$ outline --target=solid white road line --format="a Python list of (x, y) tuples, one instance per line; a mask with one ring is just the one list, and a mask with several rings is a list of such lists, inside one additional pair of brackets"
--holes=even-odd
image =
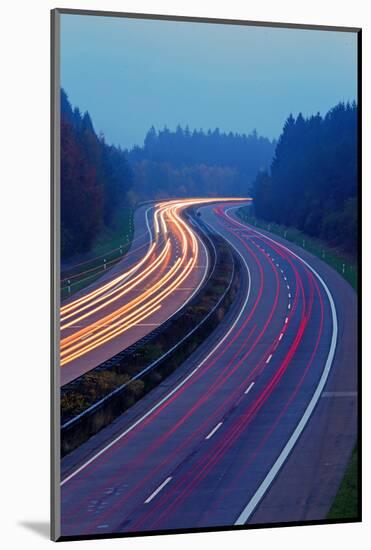
[(332, 334), (329, 351), (321, 377), (312, 397), (300, 421), (275, 462), (265, 478), (255, 493), (236, 520), (234, 525), (244, 525), (252, 514), (259, 503), (262, 499), (285, 462), (308, 422), (318, 401), (320, 399), (332, 366), (337, 343), (338, 329), (338, 324), (335, 304), (331, 293), (325, 282), (315, 269), (306, 261), (287, 247), (265, 235), (255, 230), (255, 232), (284, 249), (295, 257), (310, 269), (319, 281), (324, 289), (330, 305), (333, 329)]
[(170, 476), (145, 500), (145, 504), (147, 504), (152, 501), (159, 492), (171, 481), (172, 477)]
[(222, 422), (219, 422), (211, 431), (205, 438), (206, 440), (210, 439), (221, 426), (222, 424)]
[[(125, 282), (133, 278), (134, 275), (138, 270), (140, 266), (136, 267), (133, 271), (112, 287), (106, 291), (102, 293), (102, 297), (110, 293), (114, 290), (118, 288)], [(148, 212), (155, 206), (149, 206), (145, 211), (145, 220), (147, 228), (149, 235), (148, 250), (151, 246), (153, 241), (153, 235), (148, 217)], [(134, 252), (138, 249), (143, 247), (146, 243), (132, 250), (131, 247), (134, 241), (141, 237), (141, 235), (133, 239), (129, 251), (130, 253)], [(123, 260), (126, 257), (124, 256)]]
[(250, 390), (251, 390), (255, 383), (256, 382), (251, 382), (247, 389), (245, 390), (244, 394), (248, 394)]
[[(196, 237), (203, 247), (206, 259), (206, 264), (203, 266), (196, 266), (205, 269), (201, 280), (197, 286), (190, 295), (185, 302), (183, 302), (175, 312), (170, 314), (168, 318), (163, 321), (164, 323), (173, 316), (177, 313), (189, 302), (202, 286), (205, 280), (209, 267), (209, 255), (205, 245), (203, 241), (196, 232)], [(153, 206), (147, 208), (145, 213), (146, 223), (150, 237), (150, 241), (149, 245), (150, 247), (153, 241), (153, 236), (148, 218), (148, 212)], [(212, 244), (215, 251), (215, 246)], [(176, 247), (178, 247), (177, 242), (176, 243)], [(129, 276), (132, 277), (132, 274)]]
[[(206, 259), (206, 265), (201, 267), (205, 268), (204, 269), (203, 277), (198, 285), (194, 290), (194, 291), (188, 298), (175, 312), (171, 314), (169, 318), (171, 317), (180, 311), (193, 297), (196, 294), (203, 284), (205, 280), (209, 267), (209, 255), (205, 245), (203, 241), (196, 232), (196, 237), (199, 241), (203, 247)], [(214, 248), (215, 251), (215, 247), (212, 242), (212, 245)]]
[(149, 416), (165, 402), (175, 393), (191, 378), (228, 338), (231, 333), (235, 328), (243, 314), (249, 300), (251, 288), (251, 275), (250, 270), (245, 259), (241, 253), (231, 241), (217, 230), (212, 228), (214, 232), (225, 238), (238, 254), (240, 257), (248, 275), (248, 288), (245, 299), (239, 313), (229, 329), (217, 344), (191, 372), (177, 385), (166, 395), (142, 416), (113, 440), (94, 455), (69, 475), (65, 479), (61, 481), (61, 487), (82, 471), (121, 439), (134, 429), (138, 425)]

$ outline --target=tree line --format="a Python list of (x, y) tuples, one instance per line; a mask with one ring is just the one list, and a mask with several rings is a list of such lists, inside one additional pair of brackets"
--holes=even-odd
[(213, 196), (223, 194), (244, 195), (248, 186), (256, 176), (258, 171), (268, 167), (272, 159), (276, 143), (258, 135), (255, 130), (249, 135), (234, 133), (223, 133), (218, 128), (205, 132), (201, 130), (190, 130), (188, 126), (184, 128), (178, 125), (174, 132), (166, 127), (158, 131), (152, 126), (145, 137), (143, 147), (136, 146), (128, 152), (128, 157), (133, 169), (135, 182), (135, 193), (144, 198), (156, 198), (168, 196)]
[(115, 213), (120, 207), (131, 205), (143, 200), (182, 196), (202, 196), (243, 195), (259, 171), (268, 167), (273, 156), (276, 143), (258, 135), (255, 130), (248, 135), (221, 131), (217, 128), (213, 131), (193, 130), (179, 126), (173, 132), (167, 128), (157, 131), (153, 127), (148, 131), (142, 147), (136, 146), (127, 151), (106, 143), (103, 136), (96, 134), (90, 115), (72, 107), (65, 90), (61, 89), (61, 257), (64, 261), (75, 255), (90, 251), (94, 242), (105, 227), (111, 227), (115, 218)]
[(97, 136), (90, 117), (88, 113), (81, 114), (78, 108), (73, 109), (63, 88), (61, 94), (61, 259), (65, 260), (72, 255), (88, 251), (96, 237), (103, 227), (112, 224), (115, 211), (121, 206), (127, 204), (128, 199), (127, 195), (133, 182), (133, 176), (124, 151), (114, 146), (106, 144), (103, 136)]
[(306, 118), (299, 114), (295, 119), (291, 114), (287, 119), (277, 145), (270, 169), (259, 172), (252, 187), (252, 194), (254, 198), (254, 210), (257, 217), (288, 226), (294, 226), (311, 236), (323, 239), (332, 246), (341, 248), (355, 256), (357, 247), (357, 106), (354, 102), (350, 104), (339, 103), (323, 117), (319, 114)]
[(136, 146), (126, 151), (107, 144), (102, 136), (97, 136), (88, 112), (81, 114), (78, 108), (73, 109), (64, 90), (61, 90), (61, 245), (62, 259), (89, 250), (101, 229), (112, 224), (117, 209), (140, 200), (180, 196), (211, 196), (230, 195), (245, 196), (251, 193), (254, 198), (255, 214), (260, 218), (288, 226), (294, 226), (312, 236), (320, 238), (351, 253), (356, 251), (357, 221), (357, 107), (355, 103), (347, 104), (340, 103), (323, 117), (319, 114), (306, 118), (289, 116), (277, 143), (259, 135), (255, 130), (248, 135), (230, 132), (194, 130), (178, 126), (174, 132), (165, 127), (158, 131), (153, 127), (147, 133), (142, 147)]

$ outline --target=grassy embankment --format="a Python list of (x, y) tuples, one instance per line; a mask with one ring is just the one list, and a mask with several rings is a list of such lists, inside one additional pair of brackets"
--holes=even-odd
[(125, 255), (129, 248), (133, 237), (133, 218), (134, 210), (129, 207), (124, 207), (117, 213), (113, 222), (112, 227), (102, 229), (94, 243), (89, 253), (75, 259), (71, 258), (65, 266), (62, 266), (61, 279), (61, 298), (65, 299), (96, 280)]
[(249, 212), (249, 207), (244, 207), (237, 210), (238, 216), (244, 221), (258, 228), (266, 230), (283, 238), (303, 248), (314, 255), (320, 258), (343, 276), (357, 292), (357, 264), (356, 260), (346, 255), (339, 250), (329, 247), (324, 241), (310, 237), (304, 233), (293, 227), (282, 226), (272, 222), (270, 223), (264, 221), (256, 218)]
[(345, 474), (334, 501), (327, 517), (329, 519), (348, 519), (357, 518), (358, 514), (358, 451), (357, 446), (354, 449)]
[[(300, 246), (320, 258), (327, 263), (337, 271), (349, 282), (357, 293), (357, 264), (355, 260), (347, 257), (339, 251), (331, 248), (325, 243), (317, 239), (312, 238), (297, 229), (263, 221), (256, 218), (248, 212), (249, 207), (242, 207), (237, 212), (238, 216), (244, 221), (258, 228), (266, 230)], [(356, 445), (354, 449), (346, 471), (331, 508), (327, 517), (329, 519), (346, 519), (357, 518), (358, 514), (358, 450)]]

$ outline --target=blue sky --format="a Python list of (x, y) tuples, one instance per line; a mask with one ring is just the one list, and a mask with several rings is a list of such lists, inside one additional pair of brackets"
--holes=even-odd
[(323, 114), (338, 102), (356, 99), (357, 83), (356, 71), (357, 41), (355, 33), (164, 21), (131, 19), (63, 14), (61, 18), (61, 82), (73, 105), (90, 112), (96, 130), (104, 132), (107, 142), (121, 145), (125, 148), (142, 143), (149, 126), (175, 128), (178, 123), (194, 128), (212, 129), (218, 126), (221, 130), (248, 133), (255, 127), (260, 135), (277, 138), (289, 113), (309, 115), (319, 111)]

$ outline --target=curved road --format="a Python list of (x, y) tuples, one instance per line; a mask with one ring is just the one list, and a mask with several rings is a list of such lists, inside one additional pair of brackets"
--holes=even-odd
[(208, 255), (206, 247), (190, 225), (186, 224), (180, 214), (188, 206), (210, 201), (199, 199), (195, 201), (185, 199), (181, 201), (167, 201), (150, 206), (143, 206), (135, 213), (135, 247), (103, 277), (63, 303), (61, 308), (60, 323), (61, 339), (60, 344), (61, 386), (95, 367), (137, 341), (163, 323), (179, 309), (197, 290), (202, 284), (208, 271)]
[(243, 276), (239, 294), (228, 314), (213, 333), (177, 371), (107, 428), (62, 460), (61, 507), (62, 536), (218, 527), (264, 522), (271, 523), (325, 518), (343, 473), (356, 437), (356, 300), (354, 292), (341, 277), (316, 258), (275, 237), (242, 224), (228, 204), (200, 207), (202, 220), (227, 240), (240, 256)]

